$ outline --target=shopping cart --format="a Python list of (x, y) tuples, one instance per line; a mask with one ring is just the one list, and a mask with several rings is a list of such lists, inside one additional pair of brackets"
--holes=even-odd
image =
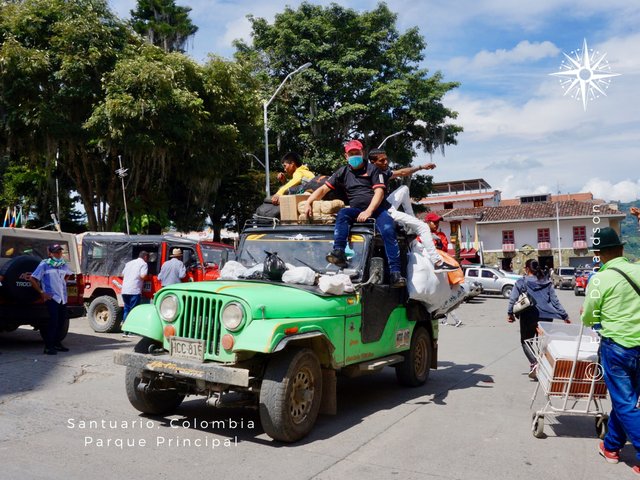
[(580, 325), (551, 322), (539, 322), (540, 335), (525, 341), (525, 346), (537, 359), (537, 375), (538, 383), (531, 400), (531, 408), (541, 388), (546, 396), (546, 405), (532, 415), (532, 433), (537, 438), (544, 438), (544, 415), (585, 415), (594, 417), (596, 432), (599, 438), (605, 438), (608, 426), (608, 416), (603, 408), (603, 402), (607, 397), (607, 389), (603, 379), (603, 370), (598, 360), (599, 335), (591, 329)]

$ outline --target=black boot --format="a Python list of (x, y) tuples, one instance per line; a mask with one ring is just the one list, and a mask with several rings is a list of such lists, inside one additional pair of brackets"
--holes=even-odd
[(390, 286), (393, 288), (402, 288), (406, 286), (406, 279), (402, 276), (400, 272), (391, 272), (390, 279)]
[(331, 263), (341, 268), (347, 267), (347, 260), (344, 250), (334, 249), (326, 256), (326, 260)]

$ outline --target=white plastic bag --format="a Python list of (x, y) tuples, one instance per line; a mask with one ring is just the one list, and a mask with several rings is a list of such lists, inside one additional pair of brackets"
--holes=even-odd
[(451, 297), (452, 290), (446, 273), (435, 273), (433, 265), (427, 254), (426, 250), (420, 242), (415, 240), (411, 242), (409, 254), (408, 255), (407, 276), (407, 287), (410, 298), (425, 303), (430, 312), (440, 309)]
[(243, 265), (236, 261), (227, 261), (221, 270), (219, 279), (224, 280), (235, 280), (242, 275), (246, 274), (247, 268), (243, 266)]
[(316, 274), (311, 268), (304, 266), (299, 267), (294, 267), (289, 269), (283, 273), (282, 279), (284, 283), (296, 284), (311, 285), (315, 283)]
[(354, 288), (349, 276), (345, 274), (337, 274), (335, 275), (321, 275), (318, 282), (319, 289), (325, 293), (337, 295), (354, 292)]

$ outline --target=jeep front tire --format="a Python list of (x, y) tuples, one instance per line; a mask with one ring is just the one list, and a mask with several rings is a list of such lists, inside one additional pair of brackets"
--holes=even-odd
[(100, 333), (106, 333), (117, 332), (120, 326), (121, 310), (115, 298), (107, 295), (95, 298), (90, 304), (87, 310), (87, 315), (90, 325), (95, 332)]
[[(131, 367), (126, 367), (125, 382), (126, 393), (131, 405), (139, 411), (146, 414), (161, 415), (173, 413), (182, 402), (185, 397), (174, 390), (154, 390), (147, 384), (146, 388), (140, 388), (139, 386), (143, 378), (142, 371)], [(156, 342), (147, 338), (142, 338), (134, 348), (135, 353), (149, 353), (151, 347), (155, 347), (161, 345)]]
[(313, 350), (293, 348), (276, 355), (268, 363), (260, 391), (259, 404), (259, 411), (262, 427), (269, 436), (276, 440), (284, 442), (294, 442), (306, 436), (314, 426), (320, 407), (322, 396), (322, 377), (320, 363)]

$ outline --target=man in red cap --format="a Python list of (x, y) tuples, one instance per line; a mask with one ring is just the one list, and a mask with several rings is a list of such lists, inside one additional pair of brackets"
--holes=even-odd
[(445, 233), (439, 230), (439, 222), (444, 219), (436, 213), (431, 212), (426, 215), (425, 220), (429, 226), (431, 230), (434, 241), (437, 247), (446, 252), (447, 252), (449, 243)]
[(340, 210), (336, 219), (333, 250), (327, 255), (327, 261), (341, 267), (347, 267), (347, 261), (345, 250), (351, 226), (355, 221), (364, 222), (370, 218), (376, 218), (375, 225), (383, 239), (391, 276), (390, 283), (392, 287), (404, 287), (407, 283), (401, 274), (400, 263), (400, 253), (395, 231), (394, 222), (387, 210), (391, 206), (385, 199), (386, 189), (384, 175), (372, 164), (364, 160), (362, 143), (357, 140), (351, 140), (345, 144), (345, 157), (348, 164), (338, 169), (322, 186), (312, 193), (307, 202), (306, 216), (313, 217), (313, 202), (321, 199), (331, 191), (341, 191), (346, 193), (350, 205)]

